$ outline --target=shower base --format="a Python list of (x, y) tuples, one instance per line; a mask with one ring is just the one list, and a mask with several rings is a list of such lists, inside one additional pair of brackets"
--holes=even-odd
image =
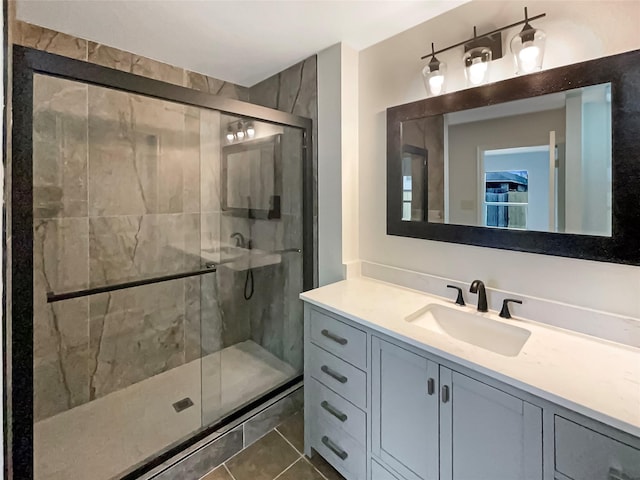
[[(126, 388), (36, 423), (34, 427), (34, 463), (36, 480), (62, 480), (79, 479), (106, 480), (115, 477), (169, 446), (185, 438), (205, 425), (209, 425), (235, 409), (291, 378), (297, 373), (295, 369), (252, 341), (245, 341), (132, 385)], [(189, 397), (193, 404), (177, 413), (172, 404)]]

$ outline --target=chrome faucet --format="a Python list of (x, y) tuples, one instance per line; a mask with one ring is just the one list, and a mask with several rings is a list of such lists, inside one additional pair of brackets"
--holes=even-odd
[(477, 310), (480, 312), (487, 312), (488, 310), (485, 286), (483, 282), (479, 280), (474, 280), (470, 286), (470, 293), (478, 294), (478, 299)]

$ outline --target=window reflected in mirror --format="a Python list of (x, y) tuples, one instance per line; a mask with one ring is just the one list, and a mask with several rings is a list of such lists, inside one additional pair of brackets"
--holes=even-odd
[[(611, 85), (607, 83), (562, 92), (402, 122), (403, 220), (509, 229), (605, 236), (611, 236), (612, 212), (612, 170)], [(424, 172), (420, 168), (420, 155), (408, 152), (423, 152)]]

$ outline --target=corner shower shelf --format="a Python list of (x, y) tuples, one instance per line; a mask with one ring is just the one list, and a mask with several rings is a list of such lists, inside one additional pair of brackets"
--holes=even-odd
[(207, 274), (216, 272), (216, 267), (210, 267), (204, 269), (161, 276), (125, 282), (62, 293), (47, 292), (47, 303), (53, 303), (65, 300), (125, 289), (174, 280)]

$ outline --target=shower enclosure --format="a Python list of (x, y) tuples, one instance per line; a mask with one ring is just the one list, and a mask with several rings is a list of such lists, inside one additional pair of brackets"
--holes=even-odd
[(312, 250), (310, 120), (242, 102), (228, 100), (47, 53), (16, 47), (14, 51), (14, 104), (11, 225), (11, 294), (12, 318), (10, 332), (12, 464), (15, 478), (46, 480), (132, 478), (153, 460), (183, 447), (224, 424), (224, 420), (300, 379), (302, 368), (302, 307), (297, 295), (312, 286)]

